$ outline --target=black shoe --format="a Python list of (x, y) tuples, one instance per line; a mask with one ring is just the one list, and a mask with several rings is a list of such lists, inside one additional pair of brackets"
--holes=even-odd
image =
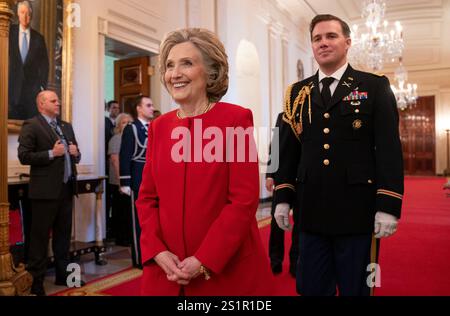
[(291, 264), (289, 268), (289, 272), (290, 274), (293, 278), (297, 278), (296, 277), (297, 268), (296, 265)]
[(43, 286), (43, 281), (41, 280), (34, 280), (32, 284), (31, 291), (30, 293), (33, 295), (40, 296), (46, 296), (45, 290)]
[(96, 263), (94, 264), (101, 266), (107, 265), (108, 263), (106, 259), (100, 258), (94, 262)]
[(133, 267), (138, 269), (143, 270), (143, 266), (140, 264), (133, 264)]
[(281, 273), (282, 271), (282, 265), (281, 263), (279, 264), (275, 264), (271, 265), (271, 269), (273, 274), (276, 275)]
[(298, 277), (297, 276), (297, 267), (291, 266), (289, 268), (289, 274), (294, 278)]

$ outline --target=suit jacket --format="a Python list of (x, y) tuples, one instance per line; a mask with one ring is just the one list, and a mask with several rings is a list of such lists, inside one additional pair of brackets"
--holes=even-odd
[[(210, 141), (204, 140), (200, 150), (195, 139), (202, 136), (207, 129), (221, 130), (223, 136), (215, 139), (224, 150), (231, 142), (224, 144), (227, 127), (241, 127), (245, 129), (253, 127), (252, 112), (235, 105), (220, 102), (208, 112), (193, 118), (179, 119), (174, 111), (164, 115), (152, 122), (149, 137), (149, 148), (137, 205), (139, 218), (142, 231), (141, 236), (142, 261), (144, 265), (142, 287), (144, 295), (179, 295), (180, 286), (173, 282), (168, 281), (164, 272), (152, 259), (162, 251), (169, 250), (182, 260), (193, 255), (212, 271), (211, 279), (207, 281), (201, 276), (193, 280), (184, 289), (186, 295), (270, 295), (273, 287), (269, 263), (263, 248), (255, 216), (259, 201), (259, 174), (257, 161), (251, 161), (247, 158), (242, 162), (226, 162), (226, 150), (221, 151), (217, 149), (216, 154), (225, 162), (208, 160), (195, 158), (202, 148), (207, 152), (212, 152)], [(181, 138), (173, 137), (173, 132), (188, 132), (192, 135), (191, 142), (184, 148), (191, 153), (190, 158), (191, 162), (179, 160), (177, 155)], [(248, 154), (251, 149), (256, 150), (252, 132), (246, 146), (241, 148)], [(235, 156), (241, 154), (235, 141), (234, 148)], [(200, 123), (202, 127), (194, 127)]]
[[(145, 145), (148, 137), (148, 133), (140, 120), (136, 119), (134, 122), (125, 127), (122, 135), (120, 153), (119, 152), (120, 176), (120, 186), (129, 186), (136, 192), (138, 192), (142, 179), (142, 174), (145, 162), (146, 152), (146, 147), (140, 146), (141, 145)], [(136, 128), (139, 142), (137, 142), (133, 129), (133, 124)], [(135, 155), (139, 155), (141, 159), (135, 159)]]
[(22, 120), (31, 118), (38, 114), (35, 99), (38, 93), (47, 88), (49, 71), (49, 63), (47, 49), (44, 37), (39, 33), (33, 29), (30, 30), (30, 38), (29, 51), (26, 59), (24, 63), (22, 62), (19, 45), (19, 25), (11, 25), (9, 40), (9, 117), (7, 118), (12, 119)]
[(105, 118), (105, 142), (106, 156), (107, 154), (108, 150), (108, 145), (110, 140), (114, 135), (114, 129), (115, 127), (112, 122), (110, 118), (106, 117)]
[(335, 235), (372, 233), (374, 228), (374, 217), (376, 212), (380, 211), (400, 217), (403, 194), (403, 169), (402, 150), (399, 135), (399, 119), (396, 101), (386, 77), (358, 71), (349, 66), (340, 81), (329, 104), (323, 104), (321, 97), (318, 79), (318, 74), (295, 84), (289, 88), (280, 134), (280, 168), (276, 175), (276, 203), (284, 202), (293, 204), (295, 198), (298, 199), (300, 211), (299, 224), (302, 231)]
[[(56, 199), (59, 197), (63, 182), (64, 172), (65, 157), (55, 157), (52, 161), (49, 157), (49, 150), (52, 150), (58, 139), (57, 135), (50, 126), (41, 114), (24, 122), (19, 138), (18, 156), (20, 161), (23, 165), (31, 165), (30, 172), (29, 199)], [(59, 125), (67, 141), (72, 143), (78, 146), (71, 124), (63, 121), (59, 121)], [(79, 161), (81, 156), (80, 154), (77, 159), (71, 156), (71, 163), (73, 182), (75, 185), (77, 173), (76, 166)]]
[[(274, 139), (276, 136), (276, 134), (274, 134), (271, 143), (269, 147), (269, 154), (270, 158), (268, 162), (269, 167), (270, 166), (272, 162), (272, 144), (274, 143)], [(283, 113), (284, 112), (280, 113), (279, 114), (276, 121), (275, 128), (280, 128), (282, 121)], [(277, 172), (267, 172), (266, 175), (266, 179), (269, 178), (275, 179), (275, 173)], [(276, 152), (275, 154), (277, 154)]]
[(105, 174), (109, 174), (109, 161), (108, 157), (109, 147), (109, 142), (114, 135), (114, 126), (110, 118), (106, 117), (105, 118)]

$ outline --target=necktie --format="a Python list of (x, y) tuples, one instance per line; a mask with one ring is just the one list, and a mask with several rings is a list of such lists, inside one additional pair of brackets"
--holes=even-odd
[(68, 182), (72, 174), (71, 165), (71, 160), (69, 152), (69, 145), (60, 127), (58, 126), (56, 121), (51, 121), (50, 124), (58, 136), (58, 137), (62, 143), (65, 147), (66, 148), (64, 156), (65, 156), (64, 175), (63, 182), (66, 183)]
[(321, 94), (323, 102), (324, 105), (327, 106), (331, 100), (331, 93), (330, 86), (334, 81), (336, 79), (329, 77), (321, 79), (321, 82), (323, 86), (322, 89)]
[(27, 33), (25, 32), (23, 32), (22, 44), (21, 55), (22, 61), (24, 64), (28, 53), (29, 48), (28, 47)]

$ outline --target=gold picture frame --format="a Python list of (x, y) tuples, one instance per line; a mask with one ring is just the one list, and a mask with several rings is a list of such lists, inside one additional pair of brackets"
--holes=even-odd
[[(48, 88), (55, 89), (60, 96), (61, 100), (61, 118), (66, 121), (72, 122), (72, 106), (73, 98), (72, 94), (73, 72), (73, 54), (74, 46), (73, 27), (69, 20), (71, 19), (73, 0), (39, 0), (32, 3), (40, 3), (39, 11), (41, 14), (40, 20), (45, 21), (45, 25), (40, 27), (47, 42), (46, 34), (51, 34), (52, 31), (55, 32), (55, 36), (49, 36), (52, 40), (49, 41), (51, 45), (47, 44), (47, 48), (50, 68), (49, 83)], [(10, 119), (8, 114), (8, 133), (13, 134), (20, 133), (24, 120), (20, 119)], [(48, 28), (48, 22), (57, 19), (58, 14), (56, 9), (59, 9), (59, 19), (55, 23), (62, 22), (62, 30), (55, 28), (53, 30)], [(54, 45), (61, 45), (61, 49), (60, 56), (58, 56), (58, 50), (53, 50)], [(62, 43), (56, 43), (59, 39), (56, 33), (62, 34)], [(62, 60), (60, 66), (55, 63), (56, 57)], [(14, 1), (14, 6), (10, 9), (16, 10), (15, 4), (20, 1)], [(60, 75), (55, 74), (60, 70)], [(55, 16), (51, 15), (53, 11)], [(58, 5), (63, 7), (58, 8)]]

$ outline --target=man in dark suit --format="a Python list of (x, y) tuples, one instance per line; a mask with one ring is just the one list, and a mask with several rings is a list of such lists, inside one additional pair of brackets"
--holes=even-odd
[(43, 36), (29, 26), (32, 18), (32, 7), (29, 1), (20, 1), (17, 6), (17, 13), (19, 21), (19, 25), (11, 25), (9, 36), (9, 103), (8, 118), (15, 120), (25, 120), (33, 117), (38, 113), (35, 104), (35, 100), (38, 93), (47, 88), (49, 69), (49, 65), (48, 54), (46, 44)]
[(46, 271), (48, 256), (49, 234), (52, 230), (52, 243), (55, 260), (56, 279), (54, 284), (61, 285), (67, 285), (67, 267), (69, 263), (69, 251), (71, 238), (72, 220), (72, 204), (73, 196), (76, 192), (76, 164), (79, 163), (81, 157), (72, 126), (68, 123), (58, 119), (60, 112), (60, 104), (57, 94), (51, 91), (42, 91), (37, 97), (37, 106), (40, 114), (24, 122), (19, 138), (18, 156), (20, 161), (23, 165), (30, 165), (29, 199), (31, 200), (31, 207), (32, 217), (31, 222), (30, 245), (27, 268), (33, 277), (32, 293), (38, 295), (45, 295), (43, 284)]
[(120, 107), (118, 102), (114, 100), (107, 102), (107, 110), (109, 114), (105, 119), (105, 134), (106, 156), (108, 151), (108, 149), (107, 151), (109, 141), (112, 137), (114, 135), (115, 121), (117, 117), (120, 113)]
[(148, 137), (148, 130), (150, 122), (153, 118), (155, 108), (151, 99), (145, 95), (137, 98), (133, 106), (133, 112), (134, 122), (125, 127), (122, 136), (121, 146), (119, 158), (120, 168), (120, 191), (124, 194), (131, 196), (133, 244), (132, 245), (132, 259), (134, 267), (142, 268), (140, 244), (140, 227), (135, 206), (135, 202), (138, 198), (138, 194), (142, 179), (142, 174), (145, 163)]
[[(273, 274), (280, 274), (282, 271), (282, 264), (284, 259), (285, 247), (285, 232), (277, 224), (275, 218), (276, 201), (274, 187), (275, 189), (276, 184), (274, 180), (276, 176), (276, 171), (266, 173), (266, 187), (267, 191), (273, 193), (271, 214), (272, 218), (270, 229), (269, 244), (269, 257)], [(289, 269), (289, 273), (294, 277), (296, 276), (296, 272), (298, 256), (298, 209), (294, 205), (293, 216), (294, 224), (292, 234), (292, 240), (289, 255), (290, 262)], [(279, 128), (282, 123), (283, 111), (277, 118), (275, 128)], [(271, 155), (272, 147), (274, 143), (274, 138), (269, 149), (269, 156)], [(274, 133), (274, 137), (278, 137), (278, 133)], [(272, 160), (269, 160), (269, 166), (270, 166)]]
[(387, 237), (395, 233), (400, 215), (403, 196), (403, 167), (402, 152), (398, 129), (399, 119), (396, 101), (386, 77), (354, 70), (347, 62), (347, 53), (351, 45), (350, 29), (344, 21), (332, 15), (318, 15), (312, 20), (310, 30), (314, 56), (319, 65), (319, 71), (313, 76), (291, 86), (286, 93), (286, 105), (280, 132), (280, 167), (276, 175), (276, 205), (275, 217), (281, 229), (289, 229), (289, 208), (297, 198), (299, 205), (300, 243), (297, 277), (297, 291), (303, 295), (336, 295), (336, 287), (341, 295), (369, 295), (377, 281), (372, 278), (376, 264), (376, 245), (380, 238)]
[[(109, 141), (114, 135), (115, 121), (117, 117), (120, 113), (120, 107), (118, 102), (114, 100), (107, 102), (107, 110), (109, 114), (108, 116), (105, 116), (105, 175), (109, 175), (109, 162), (108, 158), (109, 148)], [(112, 196), (112, 191), (111, 186), (107, 180), (105, 193), (106, 197), (106, 239), (109, 240), (113, 239), (115, 237), (115, 233), (113, 230), (113, 220), (111, 216)]]

